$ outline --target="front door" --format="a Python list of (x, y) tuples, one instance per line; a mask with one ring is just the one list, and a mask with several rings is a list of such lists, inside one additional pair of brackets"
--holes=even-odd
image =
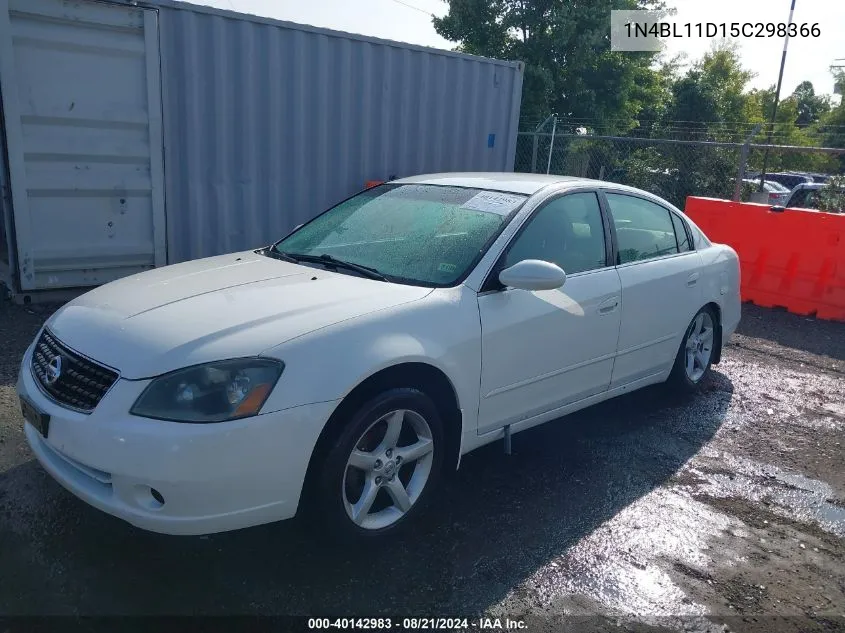
[(567, 273), (567, 280), (560, 289), (545, 291), (528, 291), (510, 288), (500, 288), (479, 293), (479, 303), (482, 331), (482, 364), (479, 433), (484, 433), (605, 391), (610, 383), (622, 312), (620, 279), (616, 269), (608, 264), (604, 224), (596, 192), (567, 193), (551, 200), (538, 209), (514, 238), (494, 272), (526, 259), (537, 259), (556, 263)]

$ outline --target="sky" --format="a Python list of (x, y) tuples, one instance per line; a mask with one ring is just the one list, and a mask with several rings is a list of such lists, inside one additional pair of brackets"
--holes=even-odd
[[(431, 23), (431, 15), (443, 16), (448, 10), (444, 0), (190, 0), (196, 4), (203, 4), (230, 10), (438, 48), (451, 49), (456, 44), (439, 37)], [(834, 81), (829, 68), (836, 58), (845, 58), (845, 0), (797, 0), (793, 21), (800, 25), (818, 23), (821, 33), (818, 38), (790, 38), (781, 96), (789, 95), (801, 81), (810, 80), (818, 93), (832, 94)], [(791, 0), (668, 0), (667, 4), (679, 11), (673, 20), (680, 23), (720, 22), (787, 22)], [(738, 42), (743, 65), (757, 74), (750, 84), (754, 88), (765, 88), (776, 85), (783, 45), (783, 38), (762, 39), (740, 38)], [(682, 38), (667, 41), (667, 54), (687, 53), (690, 62), (700, 58), (711, 46), (712, 40)], [(845, 60), (834, 63), (845, 65)]]

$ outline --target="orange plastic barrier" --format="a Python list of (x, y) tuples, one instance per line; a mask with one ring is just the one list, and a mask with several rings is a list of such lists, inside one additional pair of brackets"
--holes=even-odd
[(688, 197), (685, 212), (705, 233), (712, 241), (730, 245), (739, 255), (741, 266), (741, 295), (743, 300), (767, 307), (783, 307), (791, 312), (803, 315), (815, 314), (818, 318), (845, 321), (845, 215), (794, 209), (776, 212), (768, 205), (736, 202), (706, 198)]

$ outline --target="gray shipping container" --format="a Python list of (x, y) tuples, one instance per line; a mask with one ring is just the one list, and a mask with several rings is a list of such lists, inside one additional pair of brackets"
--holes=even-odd
[(363, 188), (365, 181), (437, 171), (512, 171), (522, 86), (522, 63), (487, 59), (164, 0), (128, 3), (85, 0), (0, 0), (0, 99), (3, 125), (0, 141), (0, 279), (17, 293), (97, 285), (148, 268), (267, 244), (324, 209)]

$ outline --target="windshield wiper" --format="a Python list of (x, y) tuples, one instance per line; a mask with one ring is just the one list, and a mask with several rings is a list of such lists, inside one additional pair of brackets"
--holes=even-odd
[(343, 268), (357, 272), (369, 278), (384, 281), (389, 281), (388, 277), (374, 268), (338, 259), (329, 254), (314, 255), (295, 253), (273, 250), (273, 252), (290, 261), (299, 262), (319, 263), (330, 268)]
[(263, 254), (269, 257), (293, 263), (297, 263), (298, 260), (292, 257), (286, 253), (275, 249), (271, 247), (263, 250)]

